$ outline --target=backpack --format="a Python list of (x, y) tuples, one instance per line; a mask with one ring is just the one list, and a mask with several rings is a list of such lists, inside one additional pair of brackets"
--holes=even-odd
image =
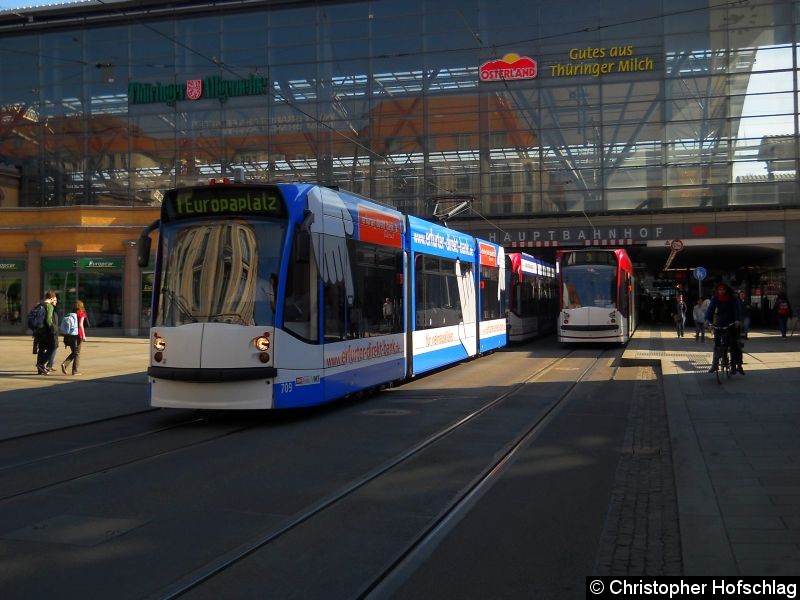
[(68, 313), (62, 320), (60, 324), (60, 331), (63, 335), (78, 336), (78, 321), (76, 313)]
[(784, 300), (778, 301), (778, 308), (777, 313), (781, 316), (788, 316), (790, 312), (788, 302)]
[(27, 327), (34, 332), (45, 328), (46, 320), (46, 310), (44, 304), (40, 303), (32, 308), (27, 317)]

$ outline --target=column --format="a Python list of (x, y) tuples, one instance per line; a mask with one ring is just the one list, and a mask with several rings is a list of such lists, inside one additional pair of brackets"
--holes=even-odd
[(784, 217), (785, 230), (784, 264), (785, 268), (786, 288), (786, 293), (793, 310), (793, 316), (797, 318), (800, 311), (800, 238), (800, 221), (789, 220)]
[(139, 336), (139, 314), (141, 310), (141, 295), (140, 291), (141, 277), (137, 260), (137, 242), (133, 240), (127, 240), (122, 243), (125, 250), (125, 256), (123, 278), (123, 335), (132, 337)]
[(26, 315), (28, 310), (43, 297), (42, 287), (41, 258), (41, 251), (43, 244), (40, 240), (33, 240), (25, 242), (27, 253), (27, 265), (25, 297), (23, 299), (22, 314)]

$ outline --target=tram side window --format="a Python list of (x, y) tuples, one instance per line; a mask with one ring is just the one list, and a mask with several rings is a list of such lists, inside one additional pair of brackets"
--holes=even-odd
[(557, 292), (557, 283), (555, 279), (549, 278), (545, 280), (544, 287), (545, 300), (544, 307), (545, 305), (544, 314), (547, 315), (554, 315), (557, 310), (558, 305)]
[(623, 288), (619, 291), (620, 301), (619, 310), (622, 315), (626, 317), (628, 316), (629, 308), (629, 295), (631, 294), (632, 286), (629, 274), (625, 273), (624, 275), (625, 279), (625, 283)]
[(346, 339), (345, 308), (347, 305), (347, 300), (346, 287), (344, 281), (333, 283), (326, 283), (323, 290), (324, 304), (324, 340), (326, 343), (338, 341)]
[(502, 315), (502, 307), (504, 304), (504, 292), (499, 291), (499, 270), (494, 268), (485, 267), (481, 266), (481, 309), (482, 313), (480, 316), (482, 320), (499, 319)]
[(535, 280), (531, 279), (530, 276), (523, 275), (521, 282), (515, 282), (515, 294), (517, 298), (516, 307), (514, 311), (517, 316), (522, 317), (528, 317), (536, 314), (536, 299), (537, 297)]
[(525, 306), (525, 302), (526, 284), (522, 281), (518, 280), (515, 275), (512, 287), (512, 298), (510, 304), (510, 310), (519, 317), (524, 316)]
[[(347, 252), (352, 278), (351, 282), (342, 281), (325, 284), (324, 289), (324, 299), (325, 341), (329, 343), (349, 339), (401, 332), (403, 327), (402, 280), (402, 251), (389, 249), (352, 239), (347, 239)], [(347, 292), (352, 282), (352, 294)]]
[(284, 328), (302, 339), (313, 342), (318, 342), (317, 316), (318, 312), (316, 290), (317, 273), (315, 263), (311, 258), (312, 254), (310, 246), (311, 242), (311, 234), (297, 228), (295, 232), (287, 274), (285, 290), (284, 315)]
[(355, 257), (353, 272), (354, 295), (352, 306), (347, 306), (346, 323), (347, 338), (375, 336), (401, 332), (403, 328), (403, 255), (401, 250), (378, 246), (350, 239), (347, 244), (350, 255)]
[(458, 325), (462, 318), (461, 302), (456, 275), (456, 261), (436, 257), (417, 255), (415, 260), (416, 300), (415, 309), (417, 330), (447, 326)]

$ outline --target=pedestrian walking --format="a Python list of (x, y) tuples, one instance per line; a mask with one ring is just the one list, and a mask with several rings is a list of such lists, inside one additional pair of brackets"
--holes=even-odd
[(784, 291), (781, 291), (778, 295), (775, 306), (776, 306), (776, 311), (780, 333), (782, 338), (786, 338), (788, 327), (788, 321), (792, 316), (792, 307)]
[(59, 342), (58, 338), (59, 334), (58, 326), (60, 321), (58, 313), (56, 309), (57, 307), (58, 299), (56, 295), (52, 302), (53, 310), (52, 319), (53, 323), (52, 334), (53, 338), (50, 351), (47, 358), (46, 369), (48, 373), (53, 371), (55, 358), (58, 348)]
[(693, 308), (693, 318), (696, 330), (695, 339), (696, 341), (705, 342), (705, 312), (703, 298), (698, 298), (694, 307)]
[(28, 328), (32, 331), (37, 357), (36, 366), (38, 375), (48, 375), (47, 363), (52, 353), (52, 347), (57, 329), (54, 319), (54, 303), (57, 299), (54, 291), (50, 290), (45, 293), (44, 299), (32, 308), (28, 315)]
[(743, 290), (739, 290), (738, 296), (742, 312), (742, 328), (743, 336), (746, 340), (748, 337), (751, 321), (752, 306), (746, 297), (746, 292)]
[(61, 329), (64, 336), (64, 346), (70, 349), (70, 353), (61, 364), (61, 371), (66, 375), (71, 363), (71, 375), (80, 374), (79, 368), (80, 364), (80, 352), (82, 343), (86, 340), (85, 329), (84, 325), (87, 317), (84, 304), (81, 300), (76, 300), (72, 312), (65, 316)]
[(672, 316), (676, 326), (678, 337), (683, 337), (687, 310), (687, 306), (683, 298), (683, 295), (679, 294), (676, 299), (674, 306), (673, 304)]

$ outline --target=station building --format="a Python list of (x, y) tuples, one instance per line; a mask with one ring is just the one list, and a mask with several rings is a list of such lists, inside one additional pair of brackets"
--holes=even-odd
[(0, 11), (0, 333), (24, 332), (24, 314), (46, 289), (58, 290), (63, 305), (83, 298), (96, 332), (136, 335), (146, 331), (152, 266), (141, 270), (135, 263), (135, 241), (143, 226), (157, 218), (164, 189), (205, 181), (243, 166), (248, 180), (319, 182), (348, 189), (422, 217), (451, 213), (448, 225), (546, 258), (557, 247), (625, 245), (638, 265), (648, 295), (707, 294), (718, 279), (745, 290), (767, 324), (776, 293), (785, 288), (795, 306), (800, 305), (800, 197), (798, 193), (798, 84), (800, 0), (676, 0), (672, 2), (517, 0), (226, 1), (208, 0), (108, 0)]

